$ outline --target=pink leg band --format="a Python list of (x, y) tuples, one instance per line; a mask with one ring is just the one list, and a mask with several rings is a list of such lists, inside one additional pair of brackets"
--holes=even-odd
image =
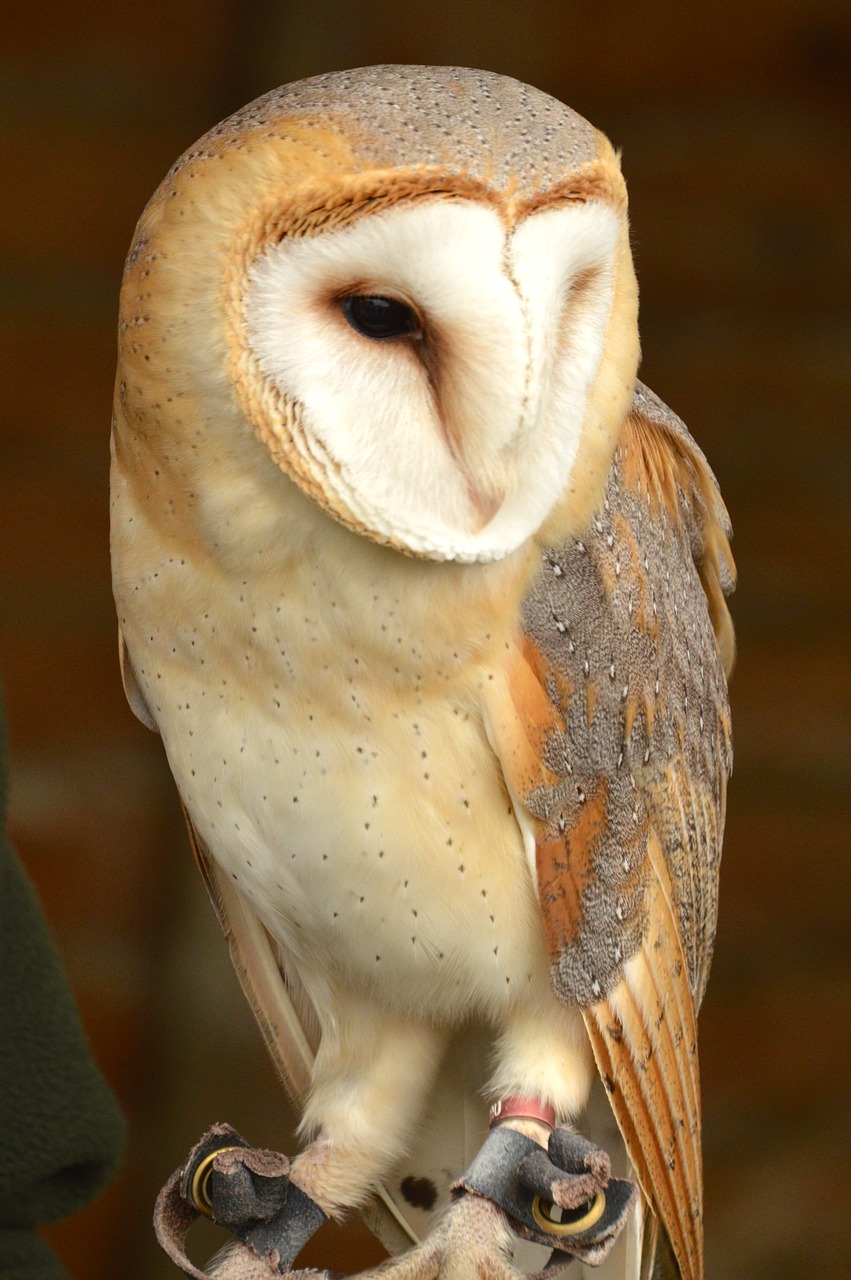
[(555, 1128), (556, 1115), (553, 1107), (537, 1098), (515, 1095), (506, 1095), (491, 1106), (489, 1125), (491, 1129), (509, 1118), (518, 1118), (529, 1119), (541, 1122), (551, 1129)]

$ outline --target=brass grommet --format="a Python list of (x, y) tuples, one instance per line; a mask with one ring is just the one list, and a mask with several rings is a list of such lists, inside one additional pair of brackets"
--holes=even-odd
[(190, 1196), (193, 1206), (205, 1216), (212, 1219), (212, 1205), (208, 1190), (213, 1161), (220, 1155), (226, 1152), (234, 1150), (243, 1150), (244, 1148), (233, 1145), (219, 1148), (209, 1153), (200, 1163), (194, 1173), (190, 1188)]
[(588, 1211), (579, 1218), (563, 1222), (554, 1221), (543, 1208), (550, 1203), (536, 1195), (532, 1203), (532, 1215), (537, 1225), (548, 1234), (563, 1237), (572, 1236), (583, 1232), (597, 1223), (604, 1213), (606, 1203), (604, 1190), (599, 1189), (590, 1203)]

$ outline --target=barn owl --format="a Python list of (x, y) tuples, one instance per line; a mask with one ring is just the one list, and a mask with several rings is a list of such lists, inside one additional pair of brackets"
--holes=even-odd
[[(219, 1274), (287, 1273), (314, 1223), (358, 1207), (395, 1252), (388, 1276), (504, 1278), (538, 1268), (531, 1239), (579, 1273), (608, 1256), (606, 1275), (703, 1277), (700, 1105), (695, 1021), (710, 965), (730, 743), (726, 681), (734, 642), (724, 597), (734, 584), (727, 516), (708, 464), (679, 419), (636, 379), (640, 343), (624, 180), (612, 145), (580, 116), (543, 93), (497, 74), (453, 68), (377, 67), (316, 77), (272, 92), (217, 126), (175, 164), (141, 216), (123, 279), (112, 458), (112, 551), (124, 686), (136, 715), (161, 734), (201, 867), (268, 1046), (304, 1117), (275, 1248), (242, 1238)], [(513, 1206), (511, 1187), (532, 1200), (534, 1223)], [(203, 1205), (181, 1181), (188, 1218)]]

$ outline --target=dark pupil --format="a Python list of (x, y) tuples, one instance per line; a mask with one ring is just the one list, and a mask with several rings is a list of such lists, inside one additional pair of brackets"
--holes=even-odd
[(416, 317), (410, 307), (397, 300), (380, 296), (350, 295), (342, 299), (342, 308), (347, 320), (356, 331), (371, 339), (387, 339), (403, 336), (413, 332), (416, 328)]

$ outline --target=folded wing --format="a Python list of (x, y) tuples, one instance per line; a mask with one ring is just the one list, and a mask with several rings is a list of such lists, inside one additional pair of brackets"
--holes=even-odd
[(585, 535), (542, 549), (542, 565), (524, 604), (523, 628), (507, 681), (512, 708), (493, 733), (510, 790), (520, 801), (535, 842), (538, 885), (552, 960), (552, 981), (561, 998), (581, 1006), (598, 1066), (644, 1194), (665, 1228), (683, 1280), (699, 1280), (703, 1273), (700, 1111), (696, 1016), (708, 975), (716, 922), (718, 868), (731, 749), (725, 675), (733, 660), (732, 629), (724, 598), (735, 582), (726, 512), (707, 463), (680, 420), (639, 384), (613, 464), (604, 500)]

